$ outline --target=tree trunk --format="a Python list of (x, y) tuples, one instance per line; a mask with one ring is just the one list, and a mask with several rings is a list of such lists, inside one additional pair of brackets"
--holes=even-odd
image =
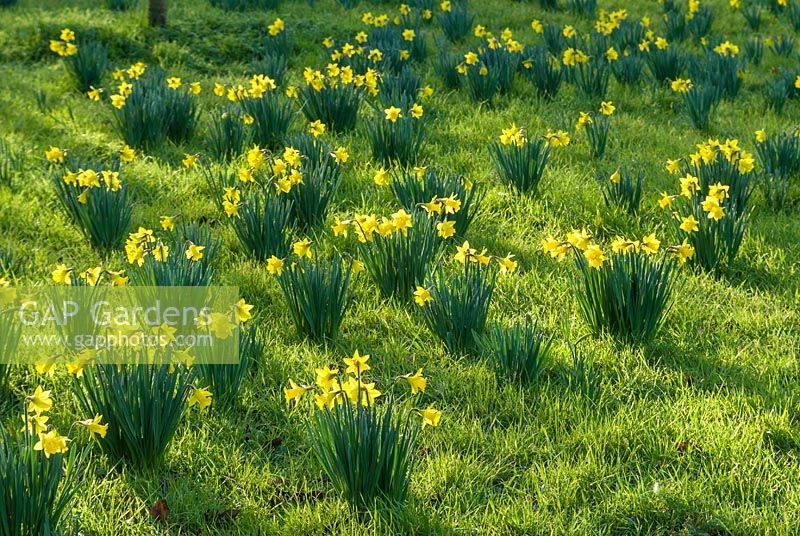
[(164, 27), (166, 24), (166, 15), (167, 9), (166, 4), (166, 0), (148, 0), (148, 22), (150, 27)]

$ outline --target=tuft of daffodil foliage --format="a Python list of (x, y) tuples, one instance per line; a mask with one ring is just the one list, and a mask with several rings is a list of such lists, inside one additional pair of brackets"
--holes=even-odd
[(422, 319), (430, 330), (439, 337), (451, 353), (461, 353), (473, 351), (475, 347), (475, 335), (483, 334), (495, 286), (497, 273), (514, 273), (518, 265), (510, 253), (504, 258), (489, 256), (485, 248), (479, 252), (466, 240), (461, 246), (457, 246), (455, 255), (451, 258), (456, 262), (453, 272), (447, 271), (440, 264), (434, 272), (426, 278), (424, 286), (418, 286), (414, 293), (414, 300), (418, 306)]
[(616, 207), (632, 215), (636, 214), (639, 210), (643, 194), (644, 176), (642, 169), (635, 173), (629, 170), (625, 165), (613, 171), (611, 174), (601, 173), (597, 176), (597, 181), (606, 206), (613, 208)]
[(73, 391), (81, 407), (87, 412), (104, 415), (109, 424), (108, 433), (101, 445), (104, 452), (115, 462), (123, 462), (139, 469), (155, 468), (162, 463), (166, 451), (187, 408), (195, 405), (204, 410), (211, 404), (211, 394), (207, 389), (193, 387), (195, 374), (188, 366), (152, 365), (114, 365), (96, 364), (85, 368), (73, 381)]
[[(111, 75), (118, 84), (116, 90), (110, 97), (110, 102), (113, 109), (116, 126), (126, 144), (135, 148), (146, 149), (158, 148), (167, 140), (178, 143), (191, 139), (197, 126), (198, 114), (197, 96), (202, 89), (198, 83), (185, 84), (180, 77), (167, 77), (164, 71), (158, 67), (149, 68), (142, 62), (137, 62), (125, 70), (119, 69)], [(96, 90), (88, 92), (88, 96), (94, 100), (101, 100), (101, 93)]]
[(205, 391), (200, 391), (195, 397), (198, 405), (207, 400), (214, 400), (214, 410), (225, 411), (234, 406), (238, 400), (243, 383), (248, 373), (257, 362), (258, 357), (263, 350), (263, 346), (258, 337), (257, 326), (254, 321), (250, 322), (253, 306), (245, 303), (243, 299), (237, 304), (237, 313), (241, 328), (239, 332), (239, 363), (225, 364), (219, 364), (201, 363), (196, 365), (201, 385), (206, 385)]
[(535, 195), (542, 179), (550, 156), (551, 144), (543, 139), (529, 140), (524, 129), (512, 123), (510, 127), (503, 130), (498, 140), (490, 144), (489, 148), (495, 168), (502, 179), (515, 193)]
[(364, 92), (370, 95), (376, 95), (378, 90), (378, 74), (372, 67), (361, 73), (356, 73), (350, 65), (328, 64), (325, 72), (309, 67), (305, 69), (303, 75), (305, 83), (299, 90), (299, 97), (303, 102), (303, 112), (310, 123), (320, 122), (335, 132), (345, 132), (355, 128)]
[(374, 117), (367, 128), (372, 150), (373, 159), (387, 165), (395, 163), (402, 167), (407, 167), (414, 164), (419, 159), (421, 151), (426, 141), (425, 125), (428, 121), (423, 108), (419, 103), (406, 101), (399, 106), (392, 105), (382, 110), (382, 116)]
[(290, 313), (298, 333), (316, 341), (336, 339), (340, 327), (349, 304), (349, 291), (351, 276), (357, 266), (355, 262), (346, 260), (336, 253), (329, 262), (313, 254), (312, 243), (307, 237), (294, 243), (292, 247), (294, 258), (287, 266), (287, 260), (273, 256), (267, 260), (267, 268), (270, 273), (276, 276), (284, 295)]
[(437, 220), (436, 226), (438, 234), (445, 239), (455, 235), (462, 237), (466, 234), (471, 223), (480, 211), (480, 207), (485, 194), (485, 190), (462, 175), (456, 174), (444, 169), (427, 166), (416, 166), (411, 169), (406, 169), (399, 173), (390, 181), (388, 171), (381, 166), (375, 173), (373, 180), (378, 186), (388, 186), (399, 203), (408, 211), (423, 210), (428, 216)]
[[(554, 99), (557, 95), (564, 77), (560, 62), (557, 57), (550, 53), (546, 46), (538, 45), (529, 49), (525, 49), (525, 59), (521, 61), (522, 72), (526, 79), (532, 84), (538, 95), (545, 99), (550, 100)], [(534, 25), (534, 30), (540, 26)]]
[(602, 158), (606, 151), (610, 126), (610, 118), (617, 109), (611, 101), (603, 101), (598, 111), (589, 113), (581, 112), (575, 126), (575, 130), (584, 130), (587, 136), (593, 158)]
[(534, 383), (538, 381), (550, 359), (553, 339), (553, 334), (548, 338), (539, 327), (538, 321), (532, 321), (530, 316), (526, 315), (524, 322), (507, 328), (499, 324), (493, 325), (485, 335), (476, 334), (476, 343), (482, 355), (486, 356), (497, 372), (509, 380), (526, 384)]
[(756, 148), (761, 170), (758, 184), (768, 204), (776, 210), (785, 207), (790, 185), (800, 176), (800, 146), (796, 132), (781, 132), (771, 136), (762, 130), (755, 132)]

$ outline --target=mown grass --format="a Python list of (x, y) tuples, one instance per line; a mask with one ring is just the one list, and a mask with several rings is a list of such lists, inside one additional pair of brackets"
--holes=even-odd
[[(385, 301), (365, 276), (355, 278), (352, 304), (337, 341), (319, 346), (297, 337), (277, 283), (262, 264), (247, 260), (232, 231), (222, 223), (200, 173), (181, 168), (183, 153), (203, 152), (202, 135), (179, 147), (168, 145), (127, 167), (124, 178), (137, 200), (133, 224), (155, 227), (161, 214), (206, 220), (223, 244), (217, 282), (235, 285), (258, 312), (265, 351), (245, 382), (240, 404), (225, 413), (193, 414), (180, 427), (162, 470), (140, 473), (113, 466), (97, 453), (87, 469), (85, 490), (77, 504), (86, 534), (304, 534), (417, 533), (558, 534), (631, 533), (720, 534), (795, 533), (800, 515), (800, 387), (798, 310), (800, 246), (797, 193), (784, 212), (771, 212), (757, 193), (752, 223), (739, 256), (723, 280), (681, 269), (676, 302), (655, 342), (635, 351), (604, 338), (583, 340), (580, 347), (594, 356), (599, 375), (599, 398), (592, 404), (570, 386), (572, 359), (566, 344), (587, 333), (570, 292), (571, 267), (547, 259), (539, 248), (542, 237), (585, 226), (602, 237), (668, 232), (656, 193), (675, 186), (663, 168), (664, 160), (687, 154), (708, 137), (738, 137), (752, 152), (752, 132), (759, 127), (774, 133), (798, 123), (800, 112), (793, 100), (780, 117), (766, 109), (760, 88), (776, 67), (797, 61), (766, 53), (762, 66), (748, 70), (740, 97), (719, 106), (708, 133), (694, 131), (678, 97), (647, 82), (632, 89), (611, 82), (609, 96), (619, 108), (612, 120), (609, 149), (602, 162), (592, 162), (583, 136), (567, 149), (555, 149), (536, 198), (512, 196), (495, 175), (486, 145), (513, 121), (541, 134), (548, 128), (570, 128), (579, 111), (590, 107), (568, 86), (553, 102), (540, 101), (523, 78), (491, 108), (475, 106), (464, 94), (446, 92), (427, 61), (425, 79), (437, 92), (425, 109), (434, 116), (424, 160), (464, 173), (490, 190), (466, 238), (500, 256), (512, 251), (520, 262), (519, 274), (500, 278), (489, 319), (506, 323), (532, 313), (546, 330), (556, 333), (554, 359), (537, 386), (522, 388), (498, 379), (488, 364), (476, 358), (450, 356), (409, 307)], [(26, 262), (18, 283), (44, 283), (59, 260), (77, 267), (94, 266), (101, 260), (57, 208), (42, 156), (44, 147), (56, 145), (87, 156), (108, 156), (121, 148), (109, 108), (73, 91), (64, 65), (47, 51), (47, 41), (66, 25), (81, 35), (93, 33), (106, 44), (115, 68), (141, 60), (204, 86), (203, 105), (214, 102), (208, 91), (215, 81), (243, 83), (256, 45), (277, 13), (225, 13), (194, 0), (170, 0), (169, 25), (164, 31), (146, 29), (143, 8), (125, 13), (105, 11), (96, 1), (22, 0), (16, 7), (0, 10), (0, 134), (25, 155), (24, 167), (9, 188), (0, 188), (0, 245), (10, 245)], [(281, 391), (288, 375), (311, 378), (314, 367), (336, 363), (356, 349), (368, 354), (387, 379), (422, 365), (430, 379), (426, 397), (445, 412), (440, 428), (424, 431), (407, 512), (355, 515), (332, 493), (308, 447), (302, 415), (285, 408)], [(278, 11), (298, 43), (289, 70), (290, 81), (301, 82), (302, 67), (327, 64), (321, 38), (353, 36), (363, 10), (389, 11), (391, 6), (366, 3), (348, 12), (333, 0), (317, 0), (316, 5), (286, 1)], [(353, 155), (329, 218), (359, 210), (382, 214), (395, 205), (390, 192), (371, 183), (373, 169), (363, 123), (355, 133), (337, 138)], [(532, 18), (589, 29), (590, 20), (577, 20), (565, 10), (544, 13), (536, 2), (489, 0), (470, 3), (480, 22), (496, 33), (508, 26), (526, 44), (537, 40), (528, 25)], [(637, 218), (607, 211), (595, 181), (597, 166), (607, 169), (618, 162), (646, 170), (642, 212)], [(15, 398), (41, 382), (54, 389), (57, 421), (69, 422), (77, 412), (64, 372), (42, 379), (31, 369), (13, 373)], [(729, 11), (726, 1), (714, 0), (714, 32), (742, 45), (749, 34), (740, 15)], [(633, 18), (648, 14), (659, 29), (657, 2), (599, 1), (604, 9), (626, 7)], [(792, 31), (768, 14), (759, 33), (773, 35)], [(344, 246), (327, 230), (312, 238), (326, 251)], [(164, 498), (172, 511), (163, 522), (152, 519), (148, 509)], [(6, 426), (19, 426), (17, 405), (8, 403), (1, 418)], [(35, 91), (47, 94), (48, 109), (37, 109)], [(118, 270), (125, 262), (118, 253), (110, 262)]]

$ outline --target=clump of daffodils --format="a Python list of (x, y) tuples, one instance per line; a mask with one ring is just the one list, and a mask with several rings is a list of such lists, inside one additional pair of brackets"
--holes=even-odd
[[(499, 94), (507, 94), (510, 90), (517, 70), (521, 62), (521, 55), (525, 49), (524, 45), (513, 38), (513, 33), (508, 27), (502, 31), (499, 39), (484, 28), (480, 31), (476, 31), (476, 36), (484, 38), (481, 44), (475, 51), (469, 50), (463, 57), (463, 61), (456, 66), (456, 72), (467, 77), (471, 93), (479, 100), (489, 101), (496, 90)], [(477, 71), (478, 79), (484, 79), (476, 84), (475, 79), (471, 78)]]
[(597, 181), (606, 206), (619, 208), (632, 215), (636, 214), (639, 209), (643, 189), (644, 173), (641, 169), (635, 172), (629, 170), (627, 166), (622, 166), (617, 168), (609, 175), (605, 172), (598, 172)]
[[(3, 524), (17, 534), (40, 534), (69, 532), (76, 525), (72, 508), (75, 497), (80, 490), (89, 452), (92, 447), (91, 441), (82, 448), (72, 448), (70, 434), (61, 435), (48, 415), (55, 405), (50, 391), (37, 386), (34, 392), (25, 397), (22, 419), (24, 424), (18, 435), (4, 428), (0, 432), (0, 472), (3, 476), (4, 486), (0, 493), (3, 503)], [(100, 445), (106, 445), (109, 425), (103, 423), (103, 416), (96, 412), (93, 417), (73, 422), (70, 429), (81, 428), (87, 431), (90, 439), (96, 436), (104, 439)]]
[(399, 171), (390, 181), (390, 172), (382, 166), (375, 171), (373, 181), (376, 185), (389, 187), (399, 203), (408, 211), (424, 211), (431, 219), (436, 220), (436, 230), (438, 235), (446, 239), (456, 235), (463, 236), (479, 210), (484, 194), (483, 189), (468, 178), (443, 168), (431, 166), (416, 166)]
[(693, 246), (697, 254), (692, 259), (693, 264), (718, 273), (732, 262), (740, 246), (749, 223), (750, 214), (749, 199), (755, 187), (755, 160), (753, 155), (740, 147), (738, 140), (729, 139), (722, 143), (713, 139), (697, 145), (697, 150), (685, 159), (668, 160), (666, 167), (668, 172), (677, 176), (680, 190), (677, 194), (662, 193), (658, 206), (670, 213), (670, 219), (677, 235)]
[[(237, 176), (240, 183), (247, 184), (257, 184), (263, 187), (272, 184), (278, 194), (287, 194), (296, 186), (304, 183), (304, 177), (302, 167), (304, 156), (295, 148), (286, 146), (280, 156), (267, 154), (265, 150), (256, 145), (249, 150), (246, 154), (245, 164), (238, 169)], [(230, 217), (237, 216), (235, 212), (226, 208), (226, 214)]]
[(307, 66), (302, 73), (306, 85), (300, 88), (299, 94), (304, 103), (303, 112), (309, 122), (320, 121), (336, 132), (352, 130), (355, 126), (363, 93), (372, 96), (378, 95), (379, 73), (372, 68), (368, 68), (362, 73), (358, 73), (350, 66), (337, 63), (329, 63), (324, 71)]
[(454, 220), (434, 218), (433, 215), (446, 210), (452, 215), (454, 205), (461, 203), (452, 198), (441, 201), (434, 198), (424, 210), (414, 210), (410, 213), (403, 209), (398, 210), (390, 216), (378, 217), (372, 214), (355, 214), (353, 218), (335, 222), (333, 229), (334, 235), (345, 237), (351, 230), (358, 240), (357, 248), (363, 267), (377, 285), (385, 297), (409, 300), (415, 287), (421, 283), (440, 255), (444, 242), (455, 234)]
[[(85, 205), (92, 189), (97, 188), (103, 188), (107, 191), (116, 192), (122, 188), (122, 183), (119, 177), (119, 172), (112, 169), (107, 169), (97, 170), (90, 168), (85, 169), (81, 167), (76, 170), (67, 169), (62, 178), (64, 184), (78, 188), (80, 192), (77, 196), (77, 201)], [(56, 147), (51, 147), (45, 150), (45, 157), (47, 161), (56, 164), (64, 164), (68, 154), (67, 150)], [(128, 152), (123, 151), (123, 156), (130, 155), (131, 148), (125, 146)]]
[[(323, 221), (331, 200), (339, 185), (342, 166), (351, 160), (349, 152), (344, 146), (332, 148), (318, 138), (322, 134), (309, 134), (302, 134), (292, 140), (298, 147), (287, 146), (281, 151), (270, 152), (256, 145), (249, 149), (233, 173), (219, 173), (207, 166), (204, 171), (213, 189), (222, 192), (220, 204), (227, 217), (234, 222), (234, 226), (248, 249), (256, 252), (258, 257), (262, 257), (256, 238), (251, 234), (263, 226), (258, 220), (269, 221), (272, 231), (279, 232), (288, 225), (286, 214), (290, 212), (293, 221), (304, 226), (317, 226)], [(324, 132), (325, 124), (312, 125)]]
[(282, 152), (268, 153), (255, 144), (237, 164), (220, 169), (204, 166), (203, 171), (212, 189), (222, 194), (217, 198), (218, 206), (225, 215), (226, 222), (230, 224), (248, 254), (262, 262), (275, 255), (283, 257), (289, 252), (294, 222), (292, 211), (293, 205), (292, 197), (305, 182), (307, 176), (304, 167), (305, 157), (294, 147), (286, 147)]
[(610, 118), (616, 110), (616, 106), (610, 101), (603, 101), (596, 112), (581, 112), (575, 126), (576, 131), (585, 130), (590, 145), (591, 153), (594, 158), (601, 158), (604, 154), (606, 149), (610, 127)]
[(477, 52), (469, 51), (463, 56), (463, 61), (457, 65), (455, 69), (457, 73), (463, 76), (466, 81), (466, 86), (471, 96), (475, 101), (490, 103), (501, 89), (501, 71), (493, 66), (488, 65), (486, 58), (480, 55), (481, 49)]
[[(611, 64), (618, 60), (619, 54), (615, 51), (604, 51), (591, 52), (590, 43), (585, 41), (581, 42), (576, 35), (576, 31), (571, 25), (563, 28), (563, 38), (559, 37), (562, 52), (561, 61), (565, 68), (565, 75), (568, 80), (575, 83), (578, 89), (588, 98), (595, 100), (603, 99), (606, 94), (611, 73)], [(590, 50), (589, 54), (584, 50)]]
[(583, 318), (595, 334), (607, 333), (631, 343), (637, 344), (651, 340), (659, 330), (670, 307), (674, 282), (674, 257), (682, 264), (695, 255), (694, 247), (686, 241), (679, 245), (664, 248), (654, 232), (636, 241), (618, 235), (611, 243), (610, 251), (594, 241), (591, 233), (584, 229), (574, 229), (563, 241), (550, 237), (543, 240), (543, 251), (561, 261), (572, 250), (579, 276), (573, 285), (573, 292)]
[(286, 299), (288, 308), (298, 332), (302, 335), (316, 341), (331, 340), (337, 337), (340, 327), (349, 304), (349, 288), (351, 276), (364, 267), (359, 263), (345, 259), (337, 253), (329, 260), (315, 253), (313, 249), (314, 243), (306, 237), (292, 243), (292, 252), (295, 259), (290, 262), (285, 258), (280, 258), (274, 255), (267, 259), (267, 271), (276, 277)]
[(68, 151), (55, 147), (51, 147), (45, 151), (45, 156), (48, 161), (57, 164), (66, 164), (66, 169), (62, 171), (52, 170), (51, 181), (61, 206), (67, 214), (94, 246), (107, 252), (119, 247), (130, 225), (133, 209), (133, 202), (122, 182), (118, 168), (118, 162), (102, 167), (84, 162), (76, 162), (71, 158), (67, 161)]
[(791, 132), (779, 132), (769, 136), (765, 130), (757, 130), (754, 135), (760, 167), (760, 186), (768, 205), (773, 208), (779, 208), (783, 207), (788, 197), (791, 180), (797, 176), (800, 171), (800, 138), (797, 131)]
[[(297, 149), (290, 146), (285, 147), (282, 152), (271, 153), (255, 144), (247, 153), (236, 171), (237, 185), (223, 187), (222, 203), (224, 211), (229, 218), (240, 218), (239, 210), (241, 206), (242, 192), (239, 188), (248, 187), (257, 187), (263, 189), (274, 188), (275, 193), (282, 195), (290, 194), (293, 189), (305, 183), (304, 163), (308, 158)], [(350, 159), (347, 149), (339, 146), (332, 154), (333, 158), (337, 164), (346, 162)]]
[[(116, 127), (126, 144), (132, 147), (141, 148), (160, 147), (167, 139), (177, 143), (184, 142), (192, 137), (197, 127), (199, 117), (197, 97), (202, 91), (202, 85), (197, 82), (187, 83), (178, 76), (168, 76), (160, 69), (148, 69), (145, 64), (137, 62), (125, 70), (120, 69), (114, 72), (112, 76), (117, 86), (112, 92), (110, 100), (113, 109)], [(99, 95), (89, 90), (88, 95), (92, 98), (99, 98)]]
[(407, 100), (407, 102), (389, 106), (383, 109), (381, 113), (369, 123), (368, 132), (373, 158), (387, 165), (395, 162), (404, 167), (410, 166), (416, 162), (420, 152), (426, 142), (426, 128), (427, 120), (424, 109), (420, 103)]
[(267, 27), (267, 35), (263, 44), (265, 55), (273, 57), (280, 57), (284, 59), (289, 57), (293, 49), (294, 44), (287, 30), (284, 20), (280, 18), (276, 18)]
[(352, 356), (343, 360), (343, 366), (316, 368), (314, 384), (299, 384), (290, 378), (288, 387), (283, 390), (286, 403), (298, 406), (306, 395), (313, 393), (314, 404), (318, 408), (309, 419), (308, 428), (310, 443), (316, 458), (338, 492), (355, 507), (363, 508), (380, 500), (387, 500), (395, 504), (402, 503), (406, 497), (413, 470), (416, 441), (420, 428), (412, 419), (412, 415), (418, 416), (421, 428), (439, 426), (443, 414), (431, 405), (424, 407), (416, 401), (423, 397), (429, 383), (422, 369), (395, 377), (393, 382), (407, 384), (411, 395), (387, 396), (371, 378), (370, 355), (361, 355), (357, 349)]

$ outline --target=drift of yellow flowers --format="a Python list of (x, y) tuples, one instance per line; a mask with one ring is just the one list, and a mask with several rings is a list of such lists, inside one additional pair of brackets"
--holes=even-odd
[[(672, 212), (673, 219), (679, 223), (678, 228), (689, 235), (699, 232), (701, 225), (700, 219), (704, 214), (706, 219), (717, 223), (724, 219), (731, 207), (729, 199), (731, 184), (725, 184), (719, 181), (711, 182), (712, 175), (729, 180), (726, 175), (735, 174), (745, 175), (753, 172), (755, 165), (755, 157), (740, 147), (738, 140), (729, 139), (722, 143), (717, 140), (710, 139), (705, 143), (697, 144), (697, 151), (689, 155), (688, 160), (682, 164), (682, 160), (668, 160), (667, 169), (670, 173), (679, 174), (682, 166), (686, 173), (678, 179), (680, 187), (680, 196), (671, 196), (664, 192), (658, 205), (663, 209), (673, 205), (673, 201), (680, 198), (682, 201), (678, 209)], [(766, 138), (766, 134), (761, 131), (756, 131), (756, 141)], [(721, 169), (730, 171), (716, 171)]]
[(569, 145), (571, 141), (569, 134), (563, 130), (554, 131), (550, 130), (544, 135), (545, 140), (549, 143), (551, 147), (557, 148), (561, 147), (565, 147)]
[(45, 157), (49, 162), (58, 163), (63, 163), (66, 155), (66, 151), (61, 149), (57, 147), (52, 146), (45, 151)]
[(522, 127), (518, 127), (513, 122), (510, 127), (502, 130), (499, 140), (502, 145), (514, 145), (518, 147), (524, 147), (527, 143), (527, 138)]
[(488, 266), (493, 258), (499, 264), (501, 273), (511, 273), (517, 270), (517, 262), (513, 260), (514, 255), (510, 254), (503, 258), (490, 256), (485, 248), (480, 252), (473, 248), (467, 240), (462, 245), (456, 247), (456, 252), (453, 259), (463, 265), (472, 264), (474, 263), (483, 266)]
[[(575, 229), (567, 234), (565, 241), (549, 237), (543, 240), (542, 244), (543, 252), (560, 261), (564, 259), (567, 252), (571, 250), (575, 252), (592, 268), (600, 270), (605, 264), (614, 263), (613, 258), (608, 257), (601, 246), (592, 241), (593, 237), (586, 229)], [(611, 252), (616, 255), (625, 255), (642, 253), (646, 255), (654, 255), (661, 250), (661, 242), (656, 236), (654, 232), (638, 240), (630, 240), (617, 235), (611, 243)], [(684, 241), (683, 245), (667, 247), (666, 251), (676, 255), (681, 265), (694, 255), (694, 248)]]
[(78, 48), (74, 43), (76, 36), (74, 32), (68, 28), (61, 29), (59, 40), (51, 40), (49, 46), (50, 50), (59, 56), (64, 57), (72, 56), (78, 53)]
[[(288, 378), (288, 387), (284, 387), (284, 397), (286, 404), (298, 405), (306, 393), (313, 392), (315, 406), (320, 410), (333, 409), (335, 405), (347, 402), (357, 406), (372, 407), (383, 394), (376, 386), (375, 382), (369, 381), (365, 376), (371, 369), (368, 363), (370, 356), (361, 354), (355, 349), (353, 356), (342, 360), (346, 368), (342, 373), (339, 368), (327, 366), (315, 369), (315, 385), (298, 384), (292, 378)], [(428, 380), (423, 373), (423, 368), (418, 368), (416, 372), (408, 373), (394, 379), (404, 381), (410, 386), (411, 396), (417, 396), (426, 391)], [(438, 426), (442, 414), (430, 406), (426, 409), (413, 411), (422, 417), (422, 426)]]
[[(78, 273), (79, 282), (92, 287), (97, 286), (103, 275), (107, 275), (113, 287), (114, 286), (124, 286), (128, 283), (128, 278), (124, 276), (125, 270), (115, 271), (105, 269), (101, 266), (96, 267), (90, 268)], [(72, 285), (74, 281), (72, 277), (74, 270), (62, 263), (57, 266), (55, 270), (51, 273), (51, 277), (54, 282), (61, 285)]]
[[(36, 435), (38, 439), (33, 447), (35, 451), (42, 451), (47, 459), (52, 455), (68, 452), (69, 437), (60, 435), (55, 427), (49, 429), (49, 416), (44, 415), (54, 407), (50, 390), (44, 390), (38, 385), (33, 393), (25, 398), (28, 402), (27, 414), (22, 417), (25, 423), (24, 432)], [(108, 424), (102, 424), (102, 415), (97, 414), (92, 418), (77, 421), (75, 425), (85, 428), (91, 437), (96, 434), (103, 438), (107, 435)]]
[(210, 392), (207, 388), (193, 388), (187, 402), (189, 407), (197, 406), (201, 411), (206, 409), (212, 404), (212, 396)]
[[(329, 63), (324, 73), (320, 70), (309, 67), (304, 68), (303, 76), (307, 86), (315, 92), (320, 92), (328, 88), (336, 88), (342, 86), (351, 86), (365, 91), (368, 95), (373, 96), (378, 94), (378, 88), (379, 76), (378, 72), (370, 68), (361, 74), (356, 74), (351, 66), (347, 65), (342, 66), (338, 63)], [(342, 51), (333, 51), (332, 57), (336, 61), (343, 54), (348, 57), (355, 54), (355, 47), (346, 45)]]

